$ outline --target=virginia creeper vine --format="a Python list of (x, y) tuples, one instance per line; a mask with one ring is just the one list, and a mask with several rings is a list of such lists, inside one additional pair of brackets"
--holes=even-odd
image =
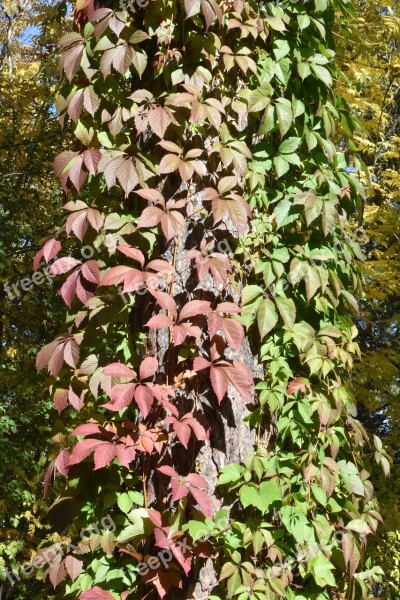
[[(35, 262), (52, 261), (51, 272), (62, 276), (61, 295), (70, 310), (63, 333), (38, 354), (38, 369), (48, 366), (56, 409), (66, 417), (54, 440), (61, 446), (45, 484), (56, 474), (57, 505), (73, 511), (72, 537), (79, 542), (47, 571), (55, 587), (65, 579), (60, 597), (86, 600), (119, 598), (300, 599), (364, 598), (381, 572), (363, 561), (364, 538), (375, 530), (380, 519), (366, 467), (368, 439), (356, 416), (355, 404), (344, 383), (358, 349), (349, 308), (355, 309), (360, 280), (353, 258), (360, 253), (348, 232), (348, 218), (359, 207), (364, 188), (346, 168), (355, 161), (340, 123), (357, 127), (344, 102), (332, 93), (333, 78), (341, 76), (335, 63), (334, 30), (352, 15), (348, 0), (304, 0), (280, 3), (237, 0), (157, 0), (144, 7), (91, 0), (77, 0), (73, 30), (61, 39), (61, 64), (65, 77), (57, 102), (61, 123), (70, 123), (76, 138), (75, 149), (62, 152), (54, 163), (64, 191), (67, 215), (62, 233), (46, 241)], [(110, 513), (118, 530), (95, 530), (87, 541), (78, 541), (79, 530)], [(231, 462), (236, 446), (247, 453), (240, 462)], [(230, 427), (231, 439), (221, 440), (221, 427)], [(376, 439), (376, 460), (386, 456)], [(165, 564), (157, 558), (161, 551), (171, 558)], [(248, 433), (237, 430), (244, 417)]]

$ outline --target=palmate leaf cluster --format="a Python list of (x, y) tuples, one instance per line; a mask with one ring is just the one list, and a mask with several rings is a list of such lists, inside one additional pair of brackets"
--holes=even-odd
[[(61, 62), (66, 78), (56, 102), (62, 122), (73, 128), (77, 143), (57, 156), (54, 167), (64, 189), (66, 218), (61, 233), (46, 240), (34, 263), (37, 268), (51, 261), (51, 273), (61, 276), (60, 295), (70, 310), (63, 331), (38, 354), (38, 368), (49, 367), (54, 403), (65, 422), (55, 439), (60, 449), (45, 484), (54, 478), (60, 495), (51, 512), (63, 531), (69, 515), (78, 515), (69, 531), (75, 546), (65, 546), (68, 556), (54, 562), (47, 574), (62, 598), (97, 599), (186, 596), (190, 584), (198, 595), (201, 578), (213, 572), (209, 598), (366, 599), (382, 571), (363, 559), (364, 539), (375, 531), (380, 517), (369, 475), (370, 453), (384, 466), (388, 458), (378, 439), (372, 449), (345, 383), (359, 349), (350, 311), (356, 311), (361, 279), (354, 260), (361, 252), (350, 234), (348, 219), (362, 210), (363, 187), (348, 167), (362, 165), (336, 141), (356, 128), (344, 100), (331, 91), (338, 76), (333, 31), (353, 15), (351, 4), (338, 0), (314, 0), (280, 4), (233, 1), (158, 0), (141, 10), (77, 1), (74, 31), (61, 38)], [(235, 390), (235, 401), (250, 405), (248, 424), (255, 433), (254, 452), (241, 464), (226, 465), (215, 483), (202, 471), (200, 450), (213, 444), (214, 423)], [(137, 564), (164, 548), (172, 548), (172, 564), (151, 568), (143, 579)], [(111, 514), (117, 531), (94, 531), (88, 542), (79, 541), (79, 530)], [(249, 366), (242, 351), (244, 339), (258, 363)], [(179, 458), (186, 447), (194, 456), (184, 472)], [(177, 542), (186, 539), (195, 550), (183, 553)], [(222, 239), (231, 252), (223, 253), (218, 245)]]

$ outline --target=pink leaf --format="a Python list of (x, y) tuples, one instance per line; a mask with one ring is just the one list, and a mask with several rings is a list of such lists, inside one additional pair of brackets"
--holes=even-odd
[(47, 241), (43, 247), (43, 255), (47, 263), (53, 258), (57, 255), (61, 248), (61, 244), (58, 240), (54, 239), (52, 239)]
[(108, 592), (96, 586), (96, 587), (93, 588), (89, 590), (84, 591), (79, 597), (79, 600), (115, 600), (113, 596)]
[(136, 261), (143, 267), (145, 260), (144, 256), (141, 250), (132, 246), (128, 244), (123, 244), (125, 245), (121, 245), (117, 246), (117, 250), (130, 258), (131, 258)]
[(133, 370), (125, 365), (121, 363), (113, 363), (106, 366), (103, 370), (104, 375), (114, 377), (128, 377), (133, 379), (137, 378)]
[(146, 385), (137, 385), (134, 398), (141, 412), (146, 419), (151, 409), (153, 402), (154, 397), (152, 392), (150, 388)]
[(82, 262), (72, 257), (64, 257), (55, 261), (49, 270), (50, 274), (54, 275), (58, 275), (66, 273), (75, 267), (81, 264)]
[(102, 406), (114, 411), (118, 411), (130, 405), (133, 399), (136, 387), (136, 383), (130, 383), (126, 384), (119, 384), (113, 387), (110, 393), (110, 395), (112, 402)]
[(117, 285), (124, 281), (126, 277), (133, 268), (126, 266), (120, 265), (110, 269), (110, 270), (106, 272), (101, 281), (101, 286)]
[(165, 204), (164, 198), (160, 192), (154, 189), (139, 189), (141, 190), (136, 190), (135, 193), (139, 195), (143, 198), (149, 201), (161, 204), (163, 207)]
[(72, 581), (76, 581), (74, 580), (79, 576), (83, 569), (83, 562), (74, 557), (70, 555), (65, 558), (65, 567), (68, 574), (71, 577)]
[(141, 363), (139, 372), (141, 380), (149, 378), (155, 375), (158, 368), (158, 361), (156, 357), (146, 357)]
[(145, 208), (140, 217), (137, 227), (140, 228), (151, 228), (156, 226), (161, 220), (164, 214), (163, 210), (159, 208), (154, 206), (149, 207)]
[(153, 317), (149, 320), (146, 324), (147, 327), (156, 328), (163, 328), (170, 327), (174, 325), (174, 323), (171, 318), (161, 314)]
[(188, 483), (197, 487), (204, 489), (207, 487), (207, 483), (204, 478), (199, 475), (195, 473), (191, 473), (186, 477), (185, 478), (185, 483)]
[(157, 470), (166, 475), (172, 478), (177, 478), (178, 480), (180, 476), (179, 475), (173, 468), (167, 465), (159, 467), (158, 466)]
[(194, 360), (193, 367), (194, 371), (200, 371), (211, 367), (211, 362), (206, 359), (202, 357), (196, 357)]
[(175, 316), (177, 313), (177, 306), (175, 301), (169, 293), (158, 291), (151, 291), (152, 295), (156, 299), (159, 306), (164, 309), (168, 311)]
[(98, 285), (100, 282), (100, 271), (99, 266), (96, 260), (90, 260), (82, 265), (81, 272), (82, 276), (89, 282)]
[(64, 359), (67, 364), (73, 368), (76, 368), (79, 360), (79, 346), (77, 342), (74, 338), (71, 338), (66, 341), (64, 351)]
[(211, 310), (211, 306), (209, 301), (194, 300), (187, 303), (182, 309), (179, 316), (179, 321), (193, 317), (201, 314), (203, 315), (208, 314)]

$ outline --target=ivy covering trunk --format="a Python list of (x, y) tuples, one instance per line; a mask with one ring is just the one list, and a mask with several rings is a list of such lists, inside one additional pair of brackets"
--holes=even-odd
[[(61, 121), (73, 129), (77, 143), (57, 156), (54, 167), (64, 190), (66, 219), (58, 237), (45, 240), (35, 265), (52, 261), (50, 272), (61, 277), (60, 294), (69, 309), (64, 331), (38, 354), (37, 367), (49, 369), (55, 406), (63, 416), (53, 436), (60, 449), (46, 477), (46, 488), (54, 477), (58, 497), (49, 514), (61, 531), (69, 524), (73, 544), (47, 571), (52, 583), (61, 588), (59, 598), (89, 600), (157, 599), (319, 600), (368, 598), (382, 571), (362, 558), (367, 535), (375, 531), (380, 517), (367, 467), (371, 450), (346, 383), (358, 346), (351, 311), (356, 311), (360, 280), (355, 258), (361, 254), (350, 234), (349, 219), (362, 208), (363, 188), (355, 171), (362, 167), (346, 134), (358, 127), (344, 101), (332, 92), (333, 81), (342, 75), (335, 62), (335, 35), (344, 35), (353, 10), (348, 0), (307, 0), (259, 3), (252, 0), (173, 0), (105, 2), (77, 0), (73, 30), (61, 39), (61, 64), (65, 77), (56, 102)], [(375, 458), (384, 465), (387, 457), (376, 437)], [(93, 531), (81, 540), (82, 527)]]

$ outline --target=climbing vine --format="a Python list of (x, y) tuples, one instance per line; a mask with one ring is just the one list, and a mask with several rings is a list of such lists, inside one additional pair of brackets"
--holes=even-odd
[(56, 157), (55, 170), (64, 190), (66, 218), (58, 237), (45, 240), (35, 264), (53, 261), (49, 272), (62, 278), (59, 292), (69, 309), (64, 331), (38, 354), (37, 367), (49, 369), (55, 406), (64, 417), (53, 438), (60, 448), (46, 478), (46, 488), (54, 480), (58, 496), (50, 512), (61, 531), (70, 520), (71, 541), (46, 572), (55, 587), (63, 587), (59, 597), (87, 600), (139, 598), (256, 599), (365, 599), (382, 572), (362, 559), (366, 536), (375, 531), (380, 518), (367, 468), (370, 454), (387, 467), (387, 457), (378, 439), (372, 450), (345, 382), (358, 347), (350, 310), (356, 310), (360, 279), (354, 260), (361, 253), (349, 234), (348, 219), (361, 208), (363, 188), (349, 166), (362, 167), (349, 152), (346, 133), (357, 127), (343, 100), (332, 93), (333, 80), (341, 75), (335, 62), (334, 33), (351, 17), (352, 7), (346, 0), (304, 0), (280, 3), (237, 0), (163, 0), (142, 4), (77, 0), (73, 31), (61, 39), (61, 66), (65, 76), (57, 101), (61, 123), (73, 126), (77, 144)]

